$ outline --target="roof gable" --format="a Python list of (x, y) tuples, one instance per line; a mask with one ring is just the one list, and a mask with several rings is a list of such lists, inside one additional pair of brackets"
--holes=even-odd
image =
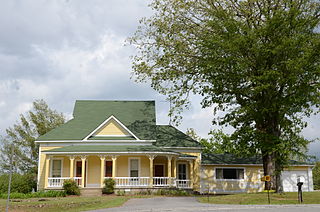
[(108, 140), (108, 139), (121, 138), (121, 139), (124, 138), (132, 137), (135, 139), (139, 140), (139, 138), (132, 133), (128, 128), (112, 115), (107, 119), (99, 126), (88, 135), (84, 140), (88, 140), (89, 138), (93, 139), (97, 138), (99, 139), (104, 138)]
[(107, 117), (113, 116), (120, 120), (123, 125), (141, 140), (153, 140), (156, 138), (156, 134), (155, 101), (103, 101), (81, 100), (77, 100), (74, 109), (73, 114), (74, 118), (66, 123), (54, 129), (37, 139), (39, 141), (62, 140), (82, 140), (85, 138), (105, 121)]

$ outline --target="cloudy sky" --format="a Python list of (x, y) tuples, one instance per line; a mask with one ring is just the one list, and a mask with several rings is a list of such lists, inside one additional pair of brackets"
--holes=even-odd
[[(132, 78), (130, 56), (134, 55), (135, 51), (133, 47), (124, 45), (127, 37), (133, 34), (138, 24), (138, 20), (145, 16), (150, 16), (153, 12), (147, 7), (149, 0), (22, 0), (1, 1), (0, 14), (0, 108), (0, 135), (4, 135), (5, 129), (12, 125), (18, 120), (19, 114), (24, 113), (30, 109), (35, 99), (43, 99), (53, 108), (64, 113), (70, 118), (75, 100), (79, 99), (120, 100), (156, 100), (157, 110), (157, 123), (162, 124), (167, 124), (169, 120), (167, 116), (169, 106), (164, 97), (152, 90), (148, 84), (136, 84)], [(189, 111), (185, 111), (183, 122), (179, 127), (183, 132), (188, 128), (194, 128), (200, 136), (206, 137), (209, 130), (218, 127), (211, 126), (212, 114), (211, 109), (200, 109), (198, 97), (192, 97), (192, 106)], [(319, 137), (320, 127), (319, 115), (307, 119), (309, 126), (303, 133), (305, 137), (312, 139)], [(320, 144), (312, 144), (310, 149), (311, 153), (316, 153), (320, 155)], [(225, 129), (227, 133), (231, 129)]]

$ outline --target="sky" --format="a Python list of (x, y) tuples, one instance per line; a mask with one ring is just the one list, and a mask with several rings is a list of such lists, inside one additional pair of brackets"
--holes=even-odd
[[(135, 53), (135, 49), (131, 46), (126, 44), (126, 39), (134, 33), (141, 18), (150, 16), (152, 12), (148, 6), (149, 0), (20, 0), (1, 1), (0, 14), (0, 116), (0, 135), (5, 135), (5, 129), (17, 122), (19, 115), (31, 109), (33, 100), (44, 99), (50, 107), (64, 113), (70, 119), (75, 100), (156, 100), (157, 124), (168, 124), (169, 120), (168, 115), (169, 106), (165, 96), (159, 94), (152, 89), (149, 84), (135, 83), (131, 67), (131, 58)], [(191, 108), (183, 113), (183, 122), (178, 128), (184, 132), (189, 128), (194, 128), (200, 136), (205, 137), (211, 129), (218, 129), (218, 126), (212, 126), (211, 122), (214, 117), (211, 108), (201, 109), (200, 104), (200, 97), (191, 96)], [(308, 126), (302, 134), (309, 139), (320, 137), (320, 115), (306, 119)], [(310, 153), (320, 155), (320, 142), (311, 144)], [(229, 134), (233, 129), (227, 127), (223, 130)]]

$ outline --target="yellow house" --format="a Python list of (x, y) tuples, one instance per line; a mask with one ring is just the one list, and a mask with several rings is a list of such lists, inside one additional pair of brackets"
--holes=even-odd
[[(171, 125), (156, 125), (155, 101), (76, 101), (73, 113), (73, 119), (38, 138), (36, 142), (39, 143), (38, 190), (61, 189), (64, 181), (68, 179), (74, 179), (82, 190), (99, 189), (103, 187), (104, 179), (111, 178), (115, 180), (115, 188), (130, 191), (136, 191), (142, 189), (177, 188), (203, 193), (223, 193), (256, 192), (263, 190), (263, 183), (259, 180), (263, 175), (261, 161), (250, 158), (238, 159), (230, 155), (202, 154), (200, 144)], [(295, 165), (284, 171), (283, 178), (284, 187), (287, 191), (296, 190), (296, 181), (300, 180), (305, 182), (303, 189), (308, 191), (313, 190), (311, 165)]]
[(74, 179), (81, 188), (103, 188), (103, 181), (107, 178), (113, 178), (116, 183), (116, 189), (134, 190), (135, 189), (180, 188), (200, 191), (200, 159), (201, 149), (199, 143), (170, 125), (156, 125), (155, 106), (155, 101), (76, 101), (72, 119), (63, 125), (38, 138), (36, 142), (40, 144), (38, 174), (38, 189), (61, 189), (64, 181), (68, 179)]

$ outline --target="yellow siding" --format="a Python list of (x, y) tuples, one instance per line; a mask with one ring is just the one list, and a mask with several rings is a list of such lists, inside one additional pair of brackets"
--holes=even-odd
[(181, 152), (184, 154), (193, 155), (191, 156), (196, 156), (197, 158), (194, 163), (193, 172), (193, 176), (194, 176), (193, 178), (194, 190), (200, 192), (200, 168), (201, 162), (200, 157), (201, 153), (199, 152), (193, 153), (185, 152)]
[(97, 135), (131, 135), (122, 127), (114, 120), (110, 120), (106, 125), (99, 130), (98, 131), (96, 134)]
[[(233, 165), (215, 166), (207, 165), (202, 167), (202, 176), (201, 189), (203, 193), (224, 193), (243, 192), (247, 192), (249, 193), (261, 191), (263, 190), (263, 184), (260, 179), (261, 178), (260, 171), (263, 168), (259, 166), (241, 166)], [(245, 169), (245, 173), (244, 180), (223, 180), (215, 179), (215, 168), (219, 167), (237, 167)]]
[[(61, 146), (51, 147), (41, 147), (40, 145), (39, 149), (40, 153), (39, 159), (40, 157), (39, 165), (38, 170), (39, 168), (39, 173), (40, 175), (38, 185), (38, 189), (42, 190), (44, 189), (45, 179), (45, 163), (46, 155), (41, 151), (48, 150), (56, 148), (58, 148)], [(65, 170), (63, 170), (63, 175), (65, 172)]]
[(129, 158), (139, 158), (140, 160), (140, 177), (149, 177), (150, 166), (149, 165), (149, 158), (146, 156), (119, 156), (117, 159), (117, 165), (116, 163), (117, 169), (116, 177), (129, 177)]
[(101, 181), (100, 177), (101, 171), (101, 161), (99, 157), (95, 156), (91, 156), (87, 157), (87, 185), (90, 186), (100, 186), (100, 181)]

